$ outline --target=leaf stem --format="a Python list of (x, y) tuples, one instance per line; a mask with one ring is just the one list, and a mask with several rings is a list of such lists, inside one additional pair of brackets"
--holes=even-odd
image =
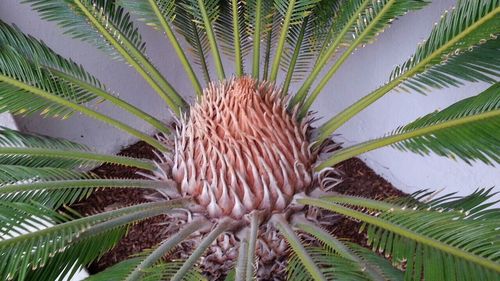
[(239, 21), (238, 4), (238, 0), (231, 0), (232, 4), (232, 13), (233, 33), (233, 37), (235, 52), (235, 68), (236, 76), (242, 76), (243, 74), (243, 65), (242, 60), (241, 43), (240, 38)]
[(269, 81), (274, 81), (276, 80), (284, 47), (288, 33), (288, 31), (295, 6), (296, 0), (289, 0), (288, 3), (287, 11), (283, 20), (280, 36), (275, 53), (275, 55), (271, 70)]
[(138, 72), (164, 100), (175, 113), (180, 114), (181, 109), (185, 109), (188, 106), (182, 98), (163, 77), (159, 72), (140, 51), (136, 49), (134, 45), (127, 40), (125, 36), (121, 35), (120, 38), (120, 42), (107, 30), (110, 29), (119, 34), (119, 31), (109, 23), (107, 28), (100, 23), (100, 22), (88, 8), (78, 0), (73, 0), (73, 1), (89, 20), (92, 24), (116, 49), (126, 60)]
[(202, 89), (198, 79), (194, 71), (176, 37), (172, 29), (167, 21), (161, 12), (157, 4), (156, 0), (148, 0), (151, 7), (159, 21), (167, 37), (171, 43), (176, 53), (182, 64), (184, 69), (194, 88), (195, 92), (198, 96), (202, 96)]
[(140, 263), (127, 277), (124, 281), (131, 281), (140, 280), (144, 270), (152, 266), (159, 260), (167, 253), (184, 240), (192, 234), (197, 231), (204, 227), (208, 226), (209, 222), (204, 219), (197, 219), (192, 221), (186, 225), (174, 235), (170, 237), (166, 240)]
[(312, 258), (308, 253), (295, 233), (290, 226), (281, 215), (277, 215), (273, 217), (273, 218), (280, 232), (285, 238), (293, 250), (297, 255), (314, 280), (319, 281), (326, 281), (326, 279)]
[(172, 278), (171, 281), (181, 281), (189, 270), (197, 261), (205, 251), (213, 242), (219, 235), (228, 230), (234, 225), (234, 220), (226, 218), (220, 221), (217, 225), (201, 242), (198, 246)]
[(207, 12), (204, 0), (198, 0), (199, 8), (201, 12), (207, 36), (212, 54), (213, 55), (216, 69), (219, 80), (225, 80), (225, 75), (224, 70), (218, 47), (216, 41), (214, 32), (212, 27), (212, 23), (209, 18)]
[(255, 79), (259, 79), (260, 59), (260, 42), (262, 20), (262, 0), (256, 0), (256, 4), (255, 10), (256, 8), (255, 23), (255, 27), (253, 39), (253, 52), (252, 71), (252, 75)]
[(289, 64), (287, 73), (283, 86), (283, 94), (286, 95), (288, 94), (288, 90), (293, 76), (298, 57), (299, 56), (306, 29), (308, 24), (309, 17), (308, 16), (304, 18), (304, 19), (299, 33), (292, 57), (291, 58), (290, 64)]
[(162, 122), (138, 108), (115, 96), (110, 94), (105, 91), (90, 84), (75, 78), (60, 71), (53, 69), (48, 70), (54, 75), (62, 78), (68, 81), (101, 97), (119, 107), (144, 120), (150, 124), (161, 132), (165, 133), (169, 133), (170, 129)]

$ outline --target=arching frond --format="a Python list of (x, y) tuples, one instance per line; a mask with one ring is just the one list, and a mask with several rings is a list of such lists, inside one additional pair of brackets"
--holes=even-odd
[(128, 0), (120, 0), (118, 3), (138, 17), (138, 20), (144, 21), (148, 25), (152, 26), (157, 29), (162, 30), (172, 45), (180, 61), (194, 88), (197, 95), (201, 95), (202, 91), (201, 86), (184, 51), (172, 29), (171, 24), (175, 17), (175, 8), (176, 6), (175, 1), (169, 0), (150, 0), (141, 2)]
[(76, 111), (114, 126), (134, 136), (147, 142), (159, 150), (164, 151), (166, 150), (165, 146), (152, 137), (137, 130), (124, 123), (82, 105), (97, 97), (94, 93), (84, 90), (80, 87), (63, 79), (54, 76), (51, 72), (28, 60), (18, 53), (19, 52), (10, 45), (0, 45), (0, 112), (10, 111), (16, 114), (22, 114), (27, 115), (35, 112), (39, 112), (43, 115), (52, 117), (67, 118)]
[[(293, 102), (295, 104), (304, 102), (301, 107), (301, 117), (305, 116), (310, 107), (336, 72), (358, 46), (366, 44), (372, 43), (379, 34), (384, 31), (395, 18), (402, 16), (408, 12), (420, 9), (429, 3), (425, 0), (407, 0), (403, 1), (389, 0), (373, 0), (368, 4), (360, 2), (357, 10), (365, 6), (361, 13), (354, 15), (357, 17), (355, 21), (348, 20), (347, 24), (352, 24), (352, 26), (344, 26), (339, 35), (342, 36), (351, 35), (346, 38), (339, 37), (339, 41), (334, 43), (340, 44), (345, 43), (349, 46), (334, 63), (323, 77), (307, 99), (305, 99), (306, 94), (320, 70), (325, 66), (330, 55), (334, 55), (336, 45), (332, 44), (331, 48), (327, 54), (320, 60), (316, 66), (319, 70), (313, 71), (299, 91)], [(346, 33), (347, 29), (350, 32)]]
[(28, 202), (35, 201), (53, 209), (57, 209), (64, 204), (70, 205), (80, 200), (89, 196), (94, 190), (102, 188), (134, 188), (157, 189), (167, 189), (173, 187), (168, 183), (163, 181), (159, 181), (128, 179), (102, 179), (90, 173), (86, 173), (57, 168), (36, 168), (20, 166), (4, 165), (0, 165), (0, 200), (16, 202)]
[(152, 161), (126, 157), (93, 153), (89, 147), (63, 139), (18, 132), (7, 128), (0, 127), (0, 164), (9, 165), (19, 165), (29, 167), (48, 167), (70, 169), (76, 168), (89, 169), (104, 163), (111, 163), (134, 167), (149, 170), (155, 170), (156, 167)]
[[(125, 226), (133, 222), (161, 214), (172, 208), (182, 206), (182, 201), (173, 200), (160, 202), (140, 204), (66, 222), (59, 220), (54, 223), (61, 223), (47, 228), (32, 225), (37, 231), (31, 230), (28, 234), (12, 237), (8, 235), (4, 236), (0, 242), (0, 276), (7, 280), (15, 277), (19, 280), (24, 280), (30, 269), (45, 265), (53, 257), (58, 261), (56, 265), (49, 265), (53, 268), (60, 268), (54, 272), (59, 275), (61, 269), (70, 268), (76, 263), (85, 264), (98, 257), (110, 247), (102, 249), (93, 245), (87, 245), (84, 240), (114, 229)], [(34, 220), (43, 220), (40, 216), (40, 209), (44, 207), (34, 208), (28, 204), (16, 202), (1, 202), (3, 206), (8, 206), (11, 210), (1, 214), (5, 218), (15, 218), (20, 213), (26, 214)], [(69, 251), (69, 255), (64, 255), (67, 248), (72, 248), (72, 246), (79, 247), (80, 253)], [(82, 244), (90, 249), (81, 249)], [(44, 274), (51, 274), (44, 270)], [(57, 253), (62, 253), (61, 257)], [(25, 266), (16, 266), (20, 264)]]
[(151, 86), (165, 101), (171, 108), (175, 112), (179, 114), (181, 109), (186, 108), (186, 103), (182, 98), (165, 79), (147, 58), (145, 54), (145, 45), (137, 29), (124, 9), (113, 1), (107, 0), (89, 0), (65, 1), (51, 0), (47, 1), (43, 0), (26, 0), (24, 1), (31, 4), (34, 10), (38, 11), (43, 19), (57, 22), (69, 34), (75, 38), (91, 43), (100, 49), (104, 50), (114, 58), (124, 58), (126, 62), (135, 68)]
[(425, 280), (464, 280), (473, 279), (480, 275), (482, 280), (496, 280), (500, 272), (499, 254), (500, 248), (499, 229), (498, 229), (500, 210), (494, 209), (495, 216), (482, 217), (476, 218), (465, 215), (459, 212), (428, 209), (423, 210), (417, 209), (400, 208), (376, 213), (372, 215), (320, 199), (307, 198), (299, 199), (299, 203), (315, 206), (333, 211), (364, 222), (368, 225), (367, 230), (369, 241), (374, 250), (378, 250), (392, 257), (393, 264), (400, 264), (406, 260), (405, 280), (419, 279), (422, 275)]
[[(396, 87), (403, 85), (406, 89), (423, 90), (427, 87), (436, 88), (456, 85), (459, 80), (495, 82), (487, 78), (490, 75), (498, 77), (498, 66), (493, 66), (490, 70), (489, 65), (498, 61), (498, 56), (492, 60), (492, 51), (498, 48), (498, 43), (491, 43), (478, 47), (477, 46), (491, 40), (497, 40), (498, 13), (500, 12), (500, 2), (497, 0), (473, 1), (459, 1), (456, 8), (451, 12), (446, 14), (434, 28), (430, 36), (423, 44), (418, 47), (414, 56), (394, 70), (388, 83), (361, 99), (332, 118), (320, 127), (320, 134), (317, 139), (323, 140), (355, 115)], [(483, 49), (487, 49), (484, 53), (480, 53)]]
[(124, 109), (150, 123), (163, 132), (169, 131), (163, 123), (134, 106), (107, 92), (105, 86), (95, 77), (86, 71), (82, 66), (71, 60), (63, 57), (58, 54), (44, 43), (29, 35), (24, 34), (21, 30), (16, 27), (12, 27), (0, 21), (0, 44), (10, 46), (14, 49), (25, 59), (40, 67), (45, 69), (58, 79), (71, 83), (72, 87), (75, 92), (92, 97), (97, 97), (108, 101)]
[(473, 160), (479, 160), (487, 164), (500, 163), (499, 147), (500, 139), (500, 84), (495, 84), (477, 96), (462, 100), (441, 111), (429, 114), (399, 129), (385, 137), (369, 141), (339, 150), (330, 158), (318, 166), (318, 169), (325, 168), (365, 152), (388, 145), (394, 144), (397, 148), (427, 155), (431, 151), (439, 155), (453, 158), (457, 157), (469, 163)]

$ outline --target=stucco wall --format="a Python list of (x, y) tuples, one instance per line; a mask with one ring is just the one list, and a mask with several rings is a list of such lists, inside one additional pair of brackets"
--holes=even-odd
[[(375, 43), (357, 51), (349, 58), (322, 94), (314, 108), (324, 118), (330, 117), (385, 82), (394, 66), (408, 58), (415, 49), (416, 44), (426, 38), (433, 25), (445, 9), (449, 9), (456, 2), (451, 0), (436, 0), (422, 11), (412, 13), (395, 22)], [(19, 4), (20, 0), (0, 0), (0, 19), (18, 25), (22, 30), (42, 39), (63, 55), (81, 62), (89, 71), (97, 76), (112, 90), (120, 93), (121, 97), (154, 114), (163, 120), (168, 120), (169, 113), (164, 104), (134, 71), (122, 63), (109, 61), (106, 56), (87, 44), (67, 38), (53, 23), (43, 21), (26, 5)], [(500, 186), (500, 174), (497, 167), (492, 167), (479, 163), (472, 168), (461, 161), (455, 161), (438, 157), (422, 157), (414, 154), (400, 152), (390, 148), (384, 148), (361, 156), (371, 167), (398, 187), (408, 192), (423, 188), (438, 189), (445, 188), (449, 191), (469, 192), (478, 187)], [(488, 85), (477, 83), (458, 88), (451, 88), (433, 92), (426, 96), (415, 93), (390, 93), (341, 128), (335, 138), (347, 145), (379, 136), (426, 113), (445, 107), (462, 98), (476, 94), (488, 87)], [(35, 117), (17, 119), (19, 126), (23, 129), (66, 138), (93, 146), (100, 151), (112, 153), (116, 152), (123, 146), (134, 142), (133, 138), (107, 125), (82, 116), (77, 115), (63, 122)], [(192, 91), (181, 67), (167, 41), (149, 28), (141, 27), (144, 36), (148, 43), (149, 54), (160, 69), (179, 91), (190, 97)], [(134, 118), (115, 110), (110, 105), (101, 105), (99, 109), (123, 120), (127, 123), (140, 129), (152, 132), (150, 127)]]

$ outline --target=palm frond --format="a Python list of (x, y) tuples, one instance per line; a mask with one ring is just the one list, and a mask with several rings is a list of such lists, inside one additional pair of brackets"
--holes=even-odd
[(148, 25), (152, 26), (156, 29), (160, 29), (165, 32), (166, 37), (168, 38), (174, 49), (182, 65), (192, 84), (197, 95), (201, 95), (202, 91), (201, 86), (183, 49), (180, 45), (178, 40), (172, 29), (171, 24), (175, 16), (175, 10), (176, 6), (175, 1), (169, 0), (150, 0), (142, 2), (127, 0), (121, 0), (117, 2), (139, 18), (138, 20), (143, 21)]
[[(220, 15), (220, 0), (184, 0), (179, 2), (178, 6), (179, 12), (184, 17), (178, 23), (179, 32), (185, 36), (188, 35), (187, 40), (191, 44), (197, 48), (197, 53), (201, 47), (209, 47), (205, 49), (210, 51), (214, 60), (214, 64), (217, 75), (220, 80), (224, 79), (225, 75), (220, 55), (219, 48), (217, 44), (213, 26)], [(190, 24), (194, 25), (188, 34), (188, 30), (180, 30), (184, 28), (189, 28)], [(198, 59), (206, 59), (205, 55), (201, 57), (202, 53), (198, 53)], [(202, 46), (203, 41), (200, 39), (206, 39), (206, 45)], [(206, 63), (202, 66), (205, 67)]]
[(89, 169), (104, 163), (111, 163), (134, 167), (149, 170), (156, 170), (155, 164), (149, 160), (137, 159), (126, 157), (93, 153), (89, 147), (63, 139), (50, 137), (18, 132), (4, 127), (0, 127), (0, 164), (7, 165), (19, 165), (29, 167), (46, 167), (70, 169), (76, 168), (85, 169)]
[[(17, 277), (17, 280), (23, 280), (30, 269), (45, 265), (54, 256), (59, 263), (50, 266), (61, 268), (55, 273), (59, 274), (61, 269), (70, 268), (76, 263), (85, 264), (98, 257), (110, 248), (103, 249), (90, 246), (83, 242), (87, 239), (117, 228), (126, 226), (131, 223), (164, 213), (170, 209), (181, 206), (183, 201), (174, 200), (140, 204), (70, 221), (60, 223), (48, 228), (35, 227), (36, 231), (14, 237), (7, 235), (0, 240), (0, 276), (7, 280)], [(40, 215), (38, 208), (33, 209), (31, 205), (17, 202), (2, 202), (1, 204), (8, 206), (13, 210), (1, 214), (7, 218), (15, 218), (20, 213), (31, 216), (36, 221)], [(64, 255), (65, 250), (73, 245), (82, 251), (75, 256), (75, 252), (68, 251), (72, 254)], [(63, 253), (65, 259), (55, 255), (59, 252)], [(81, 249), (81, 245), (86, 245), (90, 249)], [(22, 227), (18, 222), (17, 227)], [(20, 264), (25, 266), (16, 266)]]
[[(398, 66), (392, 71), (389, 81), (397, 80), (400, 76), (407, 78), (396, 89), (407, 90), (414, 90), (420, 92), (426, 92), (430, 88), (439, 88), (459, 85), (459, 79), (473, 82), (480, 81), (491, 83), (497, 81), (489, 76), (500, 77), (500, 58), (496, 54), (500, 48), (500, 42), (497, 38), (500, 19), (497, 15), (500, 10), (500, 1), (459, 1), (457, 8), (450, 13), (444, 15), (424, 43), (418, 46), (416, 51), (409, 60)], [(473, 31), (462, 34), (466, 29), (473, 29)], [(451, 40), (443, 42), (443, 38), (454, 38)], [(470, 52), (475, 48), (480, 48), (474, 52)], [(463, 19), (468, 19), (464, 24)], [(490, 40), (490, 44), (484, 44)]]
[[(498, 77), (498, 66), (489, 67), (492, 59), (491, 50), (498, 49), (498, 43), (492, 43), (481, 47), (477, 46), (490, 40), (496, 40), (497, 36), (498, 16), (500, 9), (499, 0), (473, 1), (459, 1), (457, 7), (452, 12), (445, 14), (433, 30), (425, 43), (419, 46), (414, 56), (394, 70), (388, 83), (361, 99), (332, 118), (320, 127), (320, 134), (317, 139), (323, 140), (355, 115), (396, 87), (402, 84), (404, 89), (425, 90), (426, 87), (436, 88), (456, 85), (458, 80), (495, 82), (487, 78), (490, 75)], [(434, 78), (426, 74), (427, 70), (435, 74)], [(492, 61), (498, 61), (498, 55)], [(480, 53), (485, 48), (484, 56)], [(459, 56), (467, 56), (461, 60)], [(401, 84), (407, 79), (407, 83)]]
[(414, 121), (409, 124), (397, 129), (394, 133), (398, 134), (412, 131), (433, 125), (474, 115), (489, 112), (497, 112), (497, 115), (491, 119), (487, 119), (451, 129), (441, 131), (437, 131), (431, 135), (408, 139), (392, 145), (401, 150), (422, 154), (427, 154), (432, 151), (438, 155), (453, 158), (459, 158), (469, 164), (474, 160), (478, 160), (491, 165), (495, 162), (500, 164), (500, 83), (497, 83), (482, 93), (474, 97), (468, 98), (458, 102), (442, 110), (431, 113)]
[(67, 118), (76, 111), (114, 126), (134, 136), (147, 142), (160, 151), (166, 151), (165, 146), (153, 138), (131, 127), (124, 123), (89, 108), (83, 105), (96, 97), (96, 95), (87, 91), (81, 91), (81, 88), (55, 76), (52, 73), (29, 61), (19, 54), (12, 46), (6, 45), (0, 45), (0, 112), (10, 111), (16, 114), (30, 114), (36, 112), (41, 112), (41, 115), (54, 117)]
[(500, 82), (489, 88), (479, 95), (465, 99), (454, 104), (443, 110), (429, 114), (399, 129), (385, 137), (365, 142), (337, 151), (327, 160), (317, 167), (321, 169), (368, 151), (388, 145), (395, 145), (398, 149), (407, 150), (422, 154), (427, 154), (432, 151), (438, 155), (453, 158), (457, 157), (470, 164), (470, 160), (478, 160), (487, 164), (500, 163), (499, 147), (500, 139)]
[(225, 0), (220, 2), (220, 15), (215, 24), (215, 30), (222, 52), (231, 58), (235, 61), (235, 72), (236, 76), (241, 76), (244, 71), (244, 57), (250, 52), (252, 44), (251, 38), (247, 36), (247, 28), (245, 18), (245, 13), (246, 5), (243, 0)]
[[(294, 264), (293, 259), (288, 263), (291, 265), (296, 265), (290, 268), (299, 267), (305, 267), (305, 273), (304, 275), (308, 276), (308, 280), (312, 279), (317, 281), (320, 280), (327, 280), (326, 276), (324, 275), (319, 266), (319, 265), (312, 257), (308, 252), (289, 224), (285, 220), (282, 216), (277, 216), (273, 218), (277, 228), (282, 236), (286, 239), (291, 248), (298, 259)], [(292, 279), (289, 273), (289, 280), (299, 280), (301, 279)]]
[[(325, 230), (306, 220), (302, 219), (294, 222), (294, 225), (301, 230), (314, 236), (319, 241), (332, 253), (336, 254), (339, 258), (343, 258), (353, 262), (352, 267), (352, 271), (362, 272), (365, 279), (381, 281), (384, 280), (401, 280), (403, 276), (402, 272), (396, 269), (385, 259), (376, 255), (369, 251), (367, 253), (356, 248), (353, 249), (352, 243), (347, 243), (338, 239)], [(363, 255), (358, 254), (363, 252)], [(357, 266), (357, 270), (354, 268)]]
[[(362, 280), (364, 281), (373, 280), (364, 275), (355, 262), (341, 257), (325, 249), (317, 247), (307, 247), (307, 250), (315, 264), (321, 269), (322, 273), (325, 277), (325, 280), (347, 280), (358, 281)], [(299, 257), (293, 254), (289, 260), (287, 267), (287, 280), (297, 280), (301, 281), (312, 280), (311, 276), (301, 262)]]
[(62, 57), (44, 43), (29, 35), (24, 34), (21, 30), (16, 27), (11, 27), (0, 20), (0, 44), (10, 46), (15, 50), (26, 60), (37, 66), (45, 69), (56, 79), (70, 83), (73, 90), (77, 95), (87, 96), (87, 100), (93, 100), (98, 97), (104, 100), (107, 100), (148, 122), (158, 129), (163, 132), (169, 132), (168, 128), (160, 121), (132, 105), (107, 92), (105, 86), (95, 77), (89, 73), (80, 65), (69, 59)]
[(275, 0), (274, 5), (278, 14), (280, 14), (283, 18), (280, 29), (280, 33), (270, 74), (269, 80), (273, 81), (276, 80), (280, 65), (283, 52), (287, 38), (288, 38), (290, 27), (294, 25), (300, 25), (304, 19), (306, 17), (310, 14), (315, 6), (320, 0), (293, 0), (291, 1)]
[[(310, 86), (309, 82), (300, 89), (294, 102), (295, 104), (304, 101), (301, 107), (301, 117), (305, 116), (310, 107), (336, 72), (358, 46), (372, 43), (380, 33), (384, 31), (395, 18), (405, 15), (407, 12), (417, 10), (422, 8), (430, 2), (423, 0), (407, 0), (403, 1), (389, 0), (372, 0), (369, 6), (362, 11), (352, 26), (349, 27), (350, 30), (348, 39), (341, 39), (349, 46), (335, 62), (323, 77), (306, 100), (305, 95)], [(329, 56), (324, 56), (325, 63)], [(322, 64), (318, 64), (318, 67), (322, 67)], [(310, 81), (314, 81), (314, 75)], [(337, 43), (341, 44), (342, 40)], [(335, 49), (330, 52), (334, 53)]]
[(252, 75), (255, 79), (259, 79), (260, 75), (261, 47), (262, 35), (265, 35), (266, 29), (269, 33), (269, 27), (272, 27), (274, 8), (272, 1), (258, 0), (247, 0), (244, 12), (244, 16), (246, 29), (246, 33), (245, 37), (252, 38), (253, 43), (252, 66)]
[(416, 209), (400, 208), (377, 213), (373, 215), (358, 211), (320, 199), (307, 198), (299, 199), (299, 203), (315, 206), (333, 211), (364, 222), (368, 225), (367, 230), (369, 241), (373, 248), (390, 257), (396, 266), (406, 261), (405, 280), (414, 280), (422, 277), (426, 280), (472, 280), (478, 276), (483, 280), (496, 280), (500, 274), (500, 266), (498, 253), (500, 249), (499, 229), (498, 231), (500, 209), (493, 210), (495, 216), (473, 218), (465, 216), (461, 212), (437, 210), (429, 208), (424, 210)]
[(35, 201), (45, 206), (56, 209), (65, 204), (70, 205), (80, 200), (89, 196), (94, 190), (104, 188), (137, 188), (156, 189), (171, 188), (172, 186), (165, 182), (147, 180), (125, 179), (116, 178), (114, 179), (105, 179), (99, 178), (91, 173), (86, 173), (56, 168), (36, 168), (20, 166), (4, 165), (0, 165), (0, 200), (16, 202), (26, 202)]
[(182, 98), (165, 79), (152, 64), (145, 55), (145, 44), (142, 39), (140, 34), (130, 18), (130, 15), (124, 11), (123, 7), (116, 5), (115, 1), (107, 0), (88, 0), (66, 1), (51, 0), (47, 1), (39, 0), (26, 0), (23, 2), (30, 3), (34, 10), (38, 11), (43, 19), (57, 22), (69, 34), (73, 37), (91, 43), (100, 49), (104, 50), (114, 58), (124, 58), (126, 62), (135, 68), (150, 85), (164, 100), (171, 108), (175, 112), (179, 114), (181, 109), (186, 108), (186, 103)]

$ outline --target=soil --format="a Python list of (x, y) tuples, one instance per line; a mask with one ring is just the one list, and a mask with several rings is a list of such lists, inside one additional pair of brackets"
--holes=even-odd
[[(342, 175), (343, 181), (335, 187), (334, 191), (344, 194), (361, 196), (374, 199), (382, 199), (390, 197), (398, 197), (406, 195), (377, 174), (358, 158), (354, 158), (338, 164), (336, 167)], [(131, 255), (156, 245), (167, 237), (162, 225), (165, 219), (159, 216), (138, 223), (131, 227), (126, 235), (113, 250), (107, 253), (98, 261), (92, 264), (88, 269), (91, 274), (96, 273), (125, 259)], [(121, 206), (140, 203), (148, 201), (144, 197), (148, 195), (148, 191), (133, 189), (108, 190), (95, 191), (87, 200), (77, 203), (73, 207), (81, 213), (87, 215)], [(343, 217), (335, 226), (332, 233), (338, 237), (347, 239), (366, 247), (366, 235), (358, 232), (360, 223)], [(137, 169), (105, 164), (93, 170), (95, 174), (108, 177), (141, 178), (136, 173)], [(144, 142), (139, 142), (121, 151), (119, 155), (151, 159), (155, 159), (152, 148)]]

